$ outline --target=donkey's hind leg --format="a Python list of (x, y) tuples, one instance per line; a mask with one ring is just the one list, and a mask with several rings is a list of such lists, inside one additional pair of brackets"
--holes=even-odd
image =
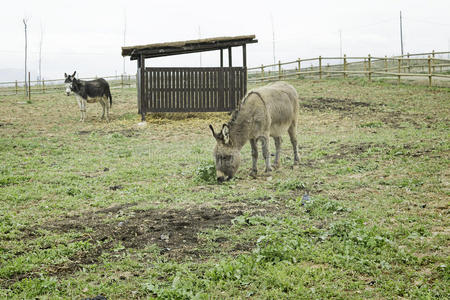
[(272, 169), (270, 163), (269, 143), (269, 137), (268, 135), (266, 136), (262, 136), (257, 139), (261, 140), (262, 146), (262, 153), (265, 160), (265, 166), (266, 164), (265, 172), (268, 173), (272, 171)]
[(250, 175), (250, 176), (255, 178), (257, 174), (257, 164), (258, 154), (257, 143), (255, 139), (250, 139), (251, 150), (252, 156), (252, 169)]
[(297, 142), (297, 126), (296, 122), (293, 122), (290, 127), (289, 126), (288, 132), (293, 149), (294, 157), (294, 165), (298, 165), (299, 164), (299, 160)]
[(110, 118), (109, 120), (109, 113), (110, 105), (108, 101), (108, 98), (106, 97), (102, 98), (104, 99), (104, 101), (106, 109), (106, 119), (109, 123)]
[(105, 117), (105, 103), (104, 98), (102, 98), (98, 101), (101, 105), (103, 110), (102, 113), (101, 119), (104, 119)]
[(276, 151), (275, 156), (275, 160), (273, 164), (273, 166), (276, 170), (280, 165), (279, 160), (281, 150), (281, 146), (282, 140), (281, 136), (277, 136), (279, 137), (273, 137), (275, 143)]

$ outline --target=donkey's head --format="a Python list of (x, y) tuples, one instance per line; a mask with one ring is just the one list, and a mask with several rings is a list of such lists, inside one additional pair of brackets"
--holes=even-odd
[(230, 180), (234, 176), (238, 169), (240, 164), (240, 152), (238, 148), (233, 146), (230, 138), (229, 131), (229, 126), (226, 124), (224, 124), (220, 133), (216, 134), (211, 124), (210, 126), (209, 126), (215, 139), (216, 139), (217, 143), (214, 150), (214, 154), (216, 170), (216, 174), (218, 182), (220, 183), (226, 180)]
[(72, 74), (74, 75), (67, 75), (66, 73), (64, 74), (65, 78), (64, 85), (65, 83), (65, 91), (67, 96), (69, 96), (72, 89), (73, 82), (75, 78), (76, 71)]

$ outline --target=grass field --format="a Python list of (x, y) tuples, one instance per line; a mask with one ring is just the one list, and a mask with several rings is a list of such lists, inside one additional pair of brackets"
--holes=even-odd
[(21, 97), (0, 97), (0, 298), (32, 299), (83, 298), (103, 295), (110, 299), (153, 298), (178, 299), (363, 299), (374, 298), (449, 299), (449, 236), (449, 145), (450, 89), (371, 83), (361, 80), (292, 81), (300, 95), (300, 121), (298, 129), (300, 166), (293, 168), (290, 144), (287, 134), (282, 145), (281, 168), (268, 176), (250, 178), (251, 155), (248, 143), (242, 151), (243, 163), (235, 180), (221, 185), (211, 182), (213, 139), (207, 126), (211, 123), (217, 127), (229, 118), (227, 114), (149, 116), (147, 127), (138, 127), (136, 90), (114, 90), (110, 124), (100, 120), (101, 106), (89, 103), (86, 123), (79, 123), (79, 112), (74, 97), (56, 94), (35, 96), (29, 104)]

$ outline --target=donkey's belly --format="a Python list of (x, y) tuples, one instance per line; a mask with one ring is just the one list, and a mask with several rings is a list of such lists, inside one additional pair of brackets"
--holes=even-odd
[(87, 103), (93, 103), (101, 101), (101, 98), (99, 97), (93, 97), (95, 98), (88, 97), (87, 101), (86, 99)]
[(285, 123), (281, 123), (273, 124), (272, 122), (270, 129), (270, 136), (275, 137), (281, 136), (285, 134), (286, 134), (288, 129), (291, 124), (291, 122), (287, 122)]

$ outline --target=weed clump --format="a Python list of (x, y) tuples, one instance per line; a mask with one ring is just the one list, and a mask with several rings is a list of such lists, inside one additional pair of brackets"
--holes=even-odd
[(212, 184), (216, 183), (216, 170), (214, 162), (210, 161), (206, 162), (204, 162), (196, 169), (195, 174), (195, 178), (197, 182), (201, 182), (205, 183)]

